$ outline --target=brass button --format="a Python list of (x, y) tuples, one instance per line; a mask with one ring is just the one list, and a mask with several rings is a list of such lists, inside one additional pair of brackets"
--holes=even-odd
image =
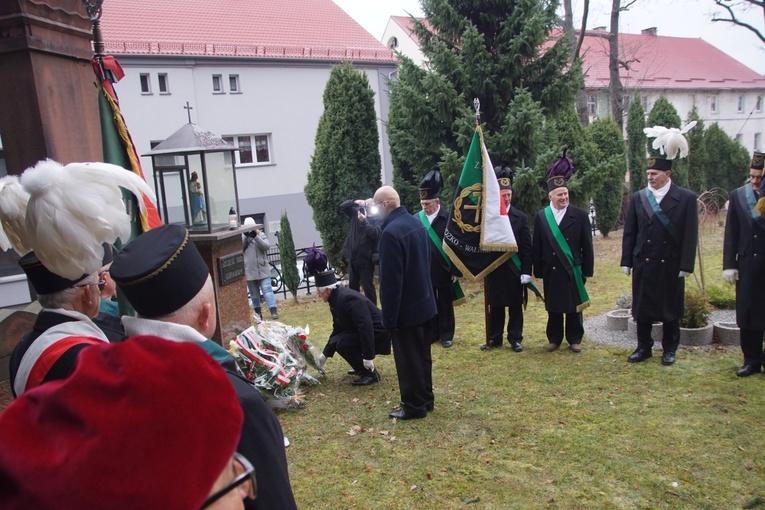
[(662, 258), (661, 263), (665, 263), (665, 260), (663, 259)]
[(556, 268), (556, 266), (553, 266), (552, 269), (555, 270)]
[(649, 258), (647, 258), (646, 257), (645, 262), (649, 262)]
[(651, 242), (650, 238), (649, 240), (648, 238), (647, 243), (650, 244)]

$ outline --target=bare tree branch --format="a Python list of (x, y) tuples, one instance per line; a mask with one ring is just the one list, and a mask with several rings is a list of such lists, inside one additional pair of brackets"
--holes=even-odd
[[(713, 15), (712, 22), (726, 22), (746, 28), (752, 32), (765, 44), (765, 34), (755, 27), (742, 21), (737, 17), (732, 5), (730, 5), (723, 0), (714, 0), (714, 3), (719, 7), (721, 7), (727, 11), (730, 17), (731, 18), (719, 18)], [(765, 0), (745, 0), (751, 4), (763, 8), (763, 15), (765, 18)]]
[(578, 58), (580, 54), (583, 41), (585, 36), (586, 26), (588, 18), (589, 6), (589, 0), (584, 0), (584, 1), (581, 30), (580, 31), (580, 35), (575, 48), (574, 54), (574, 58)]

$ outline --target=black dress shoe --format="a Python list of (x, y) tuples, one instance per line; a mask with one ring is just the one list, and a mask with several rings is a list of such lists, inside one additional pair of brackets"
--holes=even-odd
[(424, 418), (428, 415), (426, 410), (416, 410), (408, 408), (403, 408), (389, 413), (389, 417), (401, 420), (419, 419)]
[(499, 348), (501, 347), (500, 345), (490, 344), (484, 344), (479, 348), (483, 351)]
[(523, 351), (523, 347), (520, 341), (510, 341), (511, 347), (514, 352), (521, 352)]
[(662, 365), (668, 366), (674, 364), (676, 360), (675, 356), (675, 352), (665, 352), (662, 357)]
[(442, 342), (442, 346), (445, 348), (448, 348), (452, 347), (453, 343), (453, 341), (451, 340), (446, 340)]
[(644, 361), (652, 357), (652, 351), (645, 349), (636, 349), (632, 354), (628, 356), (627, 361), (632, 363), (636, 363)]
[(737, 370), (736, 375), (739, 377), (747, 377), (761, 372), (761, 365), (756, 365), (744, 364), (741, 368)]
[(351, 383), (354, 386), (365, 386), (373, 384), (379, 382), (381, 379), (379, 372), (375, 371), (365, 375), (356, 380)]

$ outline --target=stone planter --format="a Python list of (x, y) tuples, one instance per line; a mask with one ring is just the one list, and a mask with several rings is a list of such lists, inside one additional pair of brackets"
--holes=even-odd
[(704, 346), (713, 344), (714, 332), (714, 325), (710, 322), (707, 326), (700, 328), (680, 328), (680, 345), (699, 346)]
[(628, 327), (628, 322), (631, 316), (631, 310), (622, 308), (613, 310), (606, 313), (606, 329), (613, 331), (627, 331)]
[[(662, 323), (658, 322), (653, 324), (651, 334), (653, 341), (659, 345), (661, 345), (662, 339), (663, 327)], [(637, 325), (633, 318), (628, 319), (628, 325), (627, 330), (630, 336), (637, 338)]]
[(713, 324), (714, 336), (717, 342), (723, 345), (732, 345), (736, 346), (740, 345), (740, 335), (739, 337), (740, 330), (735, 322), (716, 322)]

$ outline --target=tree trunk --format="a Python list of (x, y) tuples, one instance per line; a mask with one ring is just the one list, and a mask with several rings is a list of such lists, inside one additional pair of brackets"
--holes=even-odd
[(621, 0), (612, 0), (612, 6), (610, 22), (609, 49), (610, 89), (612, 117), (618, 125), (620, 130), (623, 131), (624, 91), (620, 78), (619, 71), (619, 47), (618, 43), (619, 21), (619, 16), (621, 8)]

